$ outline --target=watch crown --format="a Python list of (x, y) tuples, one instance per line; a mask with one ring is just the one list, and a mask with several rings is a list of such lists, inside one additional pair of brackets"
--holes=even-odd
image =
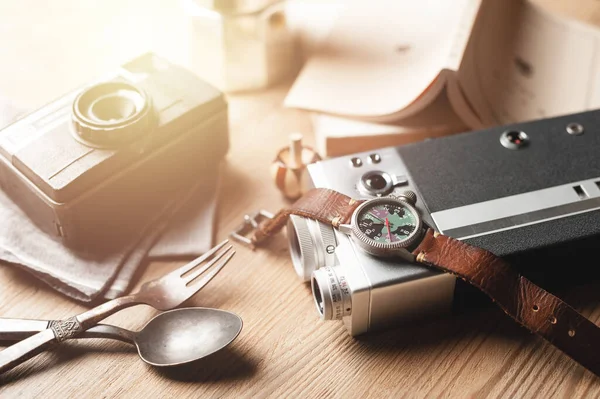
[(410, 204), (413, 205), (415, 205), (417, 200), (417, 196), (415, 192), (411, 191), (404, 191), (399, 197), (399, 199), (404, 200)]

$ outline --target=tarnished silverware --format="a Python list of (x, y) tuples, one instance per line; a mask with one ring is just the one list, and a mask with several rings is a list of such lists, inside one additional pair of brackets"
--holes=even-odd
[[(51, 322), (48, 328), (7, 348), (0, 352), (0, 374), (31, 358), (42, 352), (54, 344), (79, 335), (84, 331), (97, 324), (102, 320), (122, 309), (140, 304), (145, 304), (160, 310), (170, 310), (180, 305), (200, 290), (222, 269), (235, 253), (231, 246), (227, 246), (224, 251), (218, 253), (229, 241), (224, 241), (204, 255), (176, 270), (158, 279), (145, 283), (137, 293), (114, 299), (76, 316), (63, 320)], [(214, 258), (200, 269), (196, 268), (209, 258)]]
[[(168, 311), (159, 314), (150, 320), (141, 330), (136, 332), (111, 325), (99, 324), (82, 333), (77, 338), (104, 338), (117, 340), (133, 344), (137, 347), (138, 354), (143, 361), (153, 366), (160, 367), (177, 366), (199, 360), (224, 348), (232, 342), (239, 334), (242, 328), (242, 319), (234, 313), (218, 309), (202, 308), (182, 308)], [(0, 341), (21, 340), (47, 328), (52, 321), (0, 318)]]

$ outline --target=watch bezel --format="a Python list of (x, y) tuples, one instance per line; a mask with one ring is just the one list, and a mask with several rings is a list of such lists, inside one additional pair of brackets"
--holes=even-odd
[[(423, 222), (420, 213), (413, 205), (402, 199), (389, 196), (367, 200), (356, 209), (351, 217), (352, 235), (361, 248), (367, 252), (379, 256), (392, 256), (397, 255), (399, 251), (412, 246), (422, 236)], [(358, 225), (358, 217), (365, 209), (380, 204), (391, 203), (395, 202), (406, 208), (414, 214), (416, 219), (416, 226), (414, 231), (405, 239), (401, 241), (390, 243), (380, 243), (369, 237), (365, 233), (361, 231)]]

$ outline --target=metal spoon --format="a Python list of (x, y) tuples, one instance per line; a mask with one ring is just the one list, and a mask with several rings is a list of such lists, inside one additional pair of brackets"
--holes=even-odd
[[(140, 358), (149, 365), (160, 367), (177, 366), (198, 360), (216, 352), (229, 345), (240, 333), (243, 323), (241, 318), (234, 313), (217, 309), (203, 308), (182, 308), (168, 311), (159, 314), (150, 320), (140, 331), (136, 332), (110, 325), (100, 324), (88, 330), (77, 338), (106, 338), (118, 340), (136, 345)], [(49, 321), (0, 318), (0, 340), (18, 340), (23, 339), (47, 328)]]

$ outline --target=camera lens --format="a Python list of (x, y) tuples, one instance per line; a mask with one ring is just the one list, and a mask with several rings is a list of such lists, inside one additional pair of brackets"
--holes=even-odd
[(291, 215), (287, 226), (289, 248), (293, 265), (299, 277), (304, 281), (309, 281), (313, 271), (319, 268), (326, 266), (333, 265), (335, 261), (335, 250), (337, 243), (333, 227), (314, 220), (294, 215)]
[(329, 266), (314, 271), (311, 280), (311, 286), (314, 300), (316, 307), (321, 319), (326, 320), (339, 320), (346, 316), (351, 315), (352, 307), (351, 293), (348, 283), (341, 267), (329, 267)]
[(321, 290), (318, 286), (318, 282), (314, 276), (311, 281), (311, 286), (314, 298), (315, 303), (317, 307), (317, 310), (321, 317), (323, 317), (324, 313), (324, 308), (323, 299), (322, 295)]
[(152, 128), (153, 120), (151, 116), (151, 101), (144, 91), (131, 84), (120, 81), (109, 81), (92, 86), (80, 93), (73, 102), (73, 109), (72, 122), (74, 137), (82, 143), (88, 146), (102, 148), (113, 147), (131, 141), (140, 135), (146, 133)]
[(388, 194), (392, 191), (394, 187), (392, 178), (387, 172), (379, 171), (369, 171), (362, 175), (358, 186), (360, 190), (366, 194), (371, 195), (384, 195)]
[(113, 123), (127, 118), (133, 115), (136, 111), (137, 107), (133, 99), (127, 96), (113, 95), (107, 95), (99, 98), (91, 104), (89, 111), (89, 117), (99, 122), (104, 122)]

